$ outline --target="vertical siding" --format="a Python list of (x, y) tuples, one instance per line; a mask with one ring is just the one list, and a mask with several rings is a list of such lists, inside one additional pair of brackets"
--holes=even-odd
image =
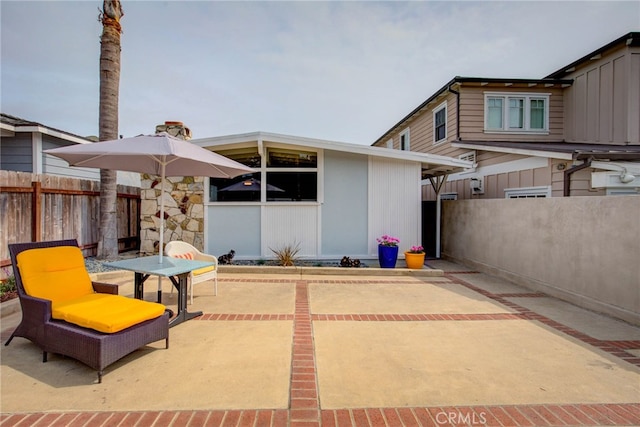
[(402, 251), (413, 245), (419, 244), (421, 240), (421, 209), (420, 166), (414, 162), (408, 162), (369, 158), (369, 189), (368, 193), (369, 207), (368, 211), (369, 225), (369, 252), (372, 256), (377, 254), (377, 247), (376, 238), (384, 234), (388, 234), (400, 239), (400, 250)]
[(572, 142), (596, 143), (607, 144), (640, 143), (640, 53), (630, 48), (625, 47), (606, 54), (601, 58), (590, 62), (566, 77), (574, 79), (574, 84), (565, 90), (565, 140)]
[(300, 249), (299, 256), (308, 257), (318, 257), (318, 211), (319, 207), (316, 205), (295, 205), (271, 206), (267, 205), (263, 206), (262, 249), (262, 253), (266, 256), (273, 256), (271, 249), (277, 250), (286, 246), (299, 244)]

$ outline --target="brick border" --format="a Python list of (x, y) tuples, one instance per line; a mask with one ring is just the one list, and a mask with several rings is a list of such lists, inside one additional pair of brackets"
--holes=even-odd
[[(640, 425), (640, 403), (608, 404), (568, 404), (431, 407), (363, 408), (324, 410), (320, 406), (312, 326), (312, 321), (430, 321), (511, 320), (522, 319), (539, 321), (557, 330), (610, 353), (640, 367), (640, 359), (625, 350), (640, 348), (640, 341), (603, 341), (595, 339), (505, 299), (511, 297), (545, 297), (540, 293), (492, 294), (450, 274), (472, 274), (476, 272), (457, 272), (444, 275), (452, 282), (468, 288), (513, 309), (517, 313), (472, 314), (311, 314), (309, 304), (308, 283), (416, 283), (391, 280), (310, 281), (304, 280), (259, 280), (270, 283), (295, 283), (295, 314), (238, 314), (208, 313), (196, 319), (203, 321), (239, 321), (294, 320), (289, 409), (188, 411), (167, 411), (31, 413), (0, 414), (0, 426), (137, 426), (226, 426), (249, 427), (267, 426), (271, 427), (410, 426), (436, 427), (448, 425), (487, 426), (562, 426)], [(241, 279), (232, 281), (257, 281), (254, 279)]]
[(594, 346), (635, 366), (640, 367), (640, 357), (626, 351), (632, 349), (640, 349), (640, 341), (620, 340), (622, 341), (600, 340), (592, 337), (586, 334), (533, 311), (516, 303), (510, 301), (505, 298), (528, 296), (529, 297), (548, 297), (543, 293), (518, 294), (510, 293), (496, 294), (476, 286), (460, 278), (453, 277), (448, 273), (444, 276), (449, 278), (452, 282), (463, 286), (514, 310), (525, 319), (538, 321), (558, 331), (568, 335), (585, 343)]

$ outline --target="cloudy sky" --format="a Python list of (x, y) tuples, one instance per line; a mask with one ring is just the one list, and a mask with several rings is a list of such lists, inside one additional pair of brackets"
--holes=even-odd
[[(364, 144), (369, 144), (455, 76), (484, 77), (541, 78), (631, 31), (640, 31), (640, 2), (545, 2), (449, 1), (377, 2), (333, 1), (329, 2), (147, 1), (124, 1), (120, 98), (120, 135), (129, 136), (155, 132), (155, 126), (167, 120), (184, 122), (197, 138), (261, 131)], [(99, 78), (99, 39), (102, 28), (97, 19), (103, 1), (0, 1), (1, 27), (1, 112), (81, 135), (98, 135)]]

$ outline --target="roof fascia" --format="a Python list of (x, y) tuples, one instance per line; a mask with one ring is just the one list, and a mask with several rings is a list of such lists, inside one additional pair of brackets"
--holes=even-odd
[(544, 78), (558, 78), (569, 73), (571, 69), (589, 61), (598, 55), (612, 48), (623, 44), (629, 46), (640, 46), (640, 32), (630, 32), (603, 46), (554, 72)]
[(0, 123), (0, 128), (11, 131), (17, 133), (39, 133), (51, 136), (71, 142), (82, 144), (88, 144), (94, 142), (87, 139), (62, 132), (42, 126), (36, 125), (19, 126), (14, 126), (3, 123)]
[(551, 84), (572, 85), (574, 80), (568, 79), (548, 79), (550, 78), (539, 79), (498, 78), (466, 77), (456, 76), (437, 91), (388, 130), (371, 145), (374, 145), (382, 141), (391, 133), (396, 129), (402, 127), (406, 122), (436, 99), (443, 93), (451, 88), (454, 84), (473, 83), (485, 83), (506, 84), (510, 83), (519, 84)]
[(406, 151), (341, 142), (262, 132), (205, 138), (189, 141), (204, 148), (211, 147), (227, 147), (244, 143), (261, 141), (265, 144), (274, 143), (286, 145), (308, 147), (325, 150), (329, 150), (408, 161), (412, 161), (430, 165), (439, 165), (457, 168), (469, 168), (473, 166), (471, 162), (449, 157), (425, 153)]
[(640, 162), (619, 162), (597, 161), (591, 161), (591, 167), (598, 169), (606, 170), (610, 171), (621, 172), (625, 170), (630, 173), (637, 174), (635, 173), (640, 173)]
[(552, 158), (566, 160), (573, 160), (573, 153), (553, 152), (554, 151), (537, 150), (517, 148), (488, 146), (479, 144), (470, 144), (455, 142), (451, 146), (458, 148), (495, 152), (524, 155), (530, 156)]

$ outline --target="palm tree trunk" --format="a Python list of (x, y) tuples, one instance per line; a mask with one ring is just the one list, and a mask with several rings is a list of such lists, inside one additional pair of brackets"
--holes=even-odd
[[(118, 139), (118, 107), (120, 72), (121, 32), (120, 19), (124, 14), (119, 0), (104, 0), (102, 13), (100, 18), (103, 25), (103, 30), (101, 38), (100, 65), (100, 95), (99, 118), (99, 141)], [(102, 259), (115, 259), (118, 254), (117, 216), (117, 173), (113, 170), (102, 169), (100, 175), (100, 220), (97, 256)]]

